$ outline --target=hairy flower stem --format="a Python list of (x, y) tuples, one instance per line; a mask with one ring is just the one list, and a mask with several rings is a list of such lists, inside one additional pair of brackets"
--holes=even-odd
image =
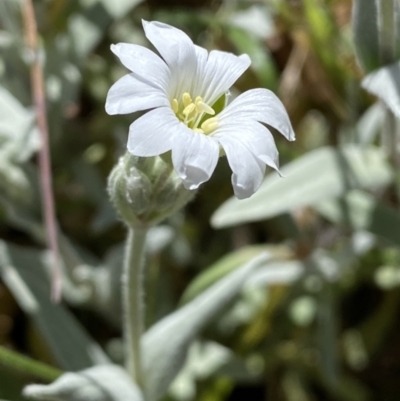
[(126, 363), (126, 367), (133, 380), (142, 390), (144, 386), (143, 379), (141, 351), (141, 339), (144, 328), (144, 308), (143, 304), (144, 292), (143, 280), (144, 258), (145, 244), (147, 231), (147, 227), (130, 227), (128, 234), (125, 252), (124, 267), (122, 285), (122, 297), (124, 316), (124, 334)]

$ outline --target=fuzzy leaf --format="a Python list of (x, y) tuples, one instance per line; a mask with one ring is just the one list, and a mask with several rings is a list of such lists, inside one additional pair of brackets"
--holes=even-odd
[(340, 196), (354, 188), (380, 189), (392, 180), (392, 173), (381, 150), (375, 147), (364, 147), (348, 146), (338, 150), (330, 147), (321, 148), (310, 152), (283, 167), (281, 171), (286, 178), (282, 178), (275, 174), (270, 174), (266, 179), (259, 190), (251, 198), (244, 200), (230, 199), (217, 210), (212, 217), (212, 223), (214, 227), (219, 228), (235, 225), (247, 222), (263, 220), (302, 207), (316, 204), (324, 200)]
[(336, 224), (345, 224), (357, 230), (366, 230), (394, 244), (400, 244), (400, 217), (397, 211), (378, 202), (370, 194), (360, 191), (351, 191), (341, 202), (335, 201), (327, 201), (317, 205), (316, 209), (327, 219)]
[(353, 5), (353, 20), (352, 22), (354, 39), (357, 57), (359, 63), (364, 70), (368, 72), (380, 67), (379, 37), (378, 22), (378, 6), (376, 0), (354, 0)]
[(222, 279), (187, 304), (158, 322), (146, 332), (142, 342), (147, 395), (150, 401), (156, 400), (163, 396), (185, 362), (187, 351), (192, 341), (238, 294), (246, 280), (254, 270), (267, 261), (270, 257), (267, 253), (263, 253), (237, 270)]
[(69, 311), (60, 304), (55, 304), (50, 301), (49, 283), (43, 265), (43, 254), (37, 251), (10, 245), (0, 240), (0, 276), (12, 293), (22, 310), (31, 317), (45, 339), (59, 365), (66, 370), (77, 370), (86, 368), (95, 364), (106, 363), (108, 359), (99, 346), (89, 335)]
[(102, 366), (94, 367), (75, 373), (66, 373), (54, 382), (48, 385), (39, 385), (35, 384), (29, 385), (24, 388), (23, 395), (34, 400), (67, 401), (142, 401), (143, 397), (138, 389), (123, 369), (115, 365), (106, 365)]
[(384, 102), (397, 118), (400, 118), (400, 62), (396, 62), (396, 63), (389, 65), (371, 73), (364, 78), (362, 82), (362, 87), (370, 93), (376, 96)]

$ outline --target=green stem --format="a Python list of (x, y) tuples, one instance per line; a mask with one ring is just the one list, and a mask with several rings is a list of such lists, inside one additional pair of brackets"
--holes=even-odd
[(380, 52), (381, 60), (383, 64), (388, 64), (394, 62), (395, 56), (395, 15), (394, 0), (380, 0), (380, 4), (379, 11), (380, 15), (379, 32), (379, 38)]
[(22, 355), (14, 351), (8, 349), (0, 345), (0, 366), (31, 376), (42, 380), (46, 382), (51, 382), (57, 379), (63, 372), (55, 368)]
[(139, 387), (143, 389), (143, 378), (141, 352), (141, 339), (144, 328), (144, 311), (143, 300), (144, 296), (143, 281), (144, 257), (145, 244), (147, 228), (143, 227), (129, 228), (125, 253), (122, 289), (124, 320), (124, 334), (126, 361), (126, 367), (132, 378)]

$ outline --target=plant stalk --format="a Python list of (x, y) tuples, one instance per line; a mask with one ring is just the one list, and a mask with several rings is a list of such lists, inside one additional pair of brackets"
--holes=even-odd
[(141, 351), (141, 339), (144, 329), (144, 289), (143, 278), (145, 246), (147, 230), (147, 227), (130, 227), (128, 233), (125, 254), (122, 284), (122, 297), (124, 316), (124, 335), (126, 362), (126, 367), (130, 375), (137, 385), (142, 389), (144, 385), (143, 378)]
[(14, 351), (8, 349), (0, 345), (0, 366), (4, 367), (4, 368), (19, 372), (22, 374), (33, 377), (33, 378), (42, 380), (49, 383), (57, 379), (63, 372), (58, 369), (20, 354)]
[(23, 17), (25, 28), (26, 43), (31, 55), (30, 66), (31, 85), (37, 123), (40, 132), (41, 140), (41, 146), (39, 152), (39, 165), (41, 186), (42, 206), (46, 229), (48, 247), (52, 253), (54, 267), (52, 273), (52, 300), (59, 301), (61, 297), (62, 276), (59, 258), (55, 209), (52, 185), (51, 159), (50, 155), (48, 126), (46, 112), (46, 99), (43, 66), (43, 57), (40, 52), (37, 26), (34, 7), (32, 0), (25, 0), (22, 4)]

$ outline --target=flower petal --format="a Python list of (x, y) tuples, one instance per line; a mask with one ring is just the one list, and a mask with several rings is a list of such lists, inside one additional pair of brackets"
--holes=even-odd
[(250, 65), (251, 61), (248, 55), (244, 54), (239, 56), (230, 53), (214, 50), (209, 53), (203, 76), (198, 78), (202, 84), (200, 92), (203, 97), (205, 102), (212, 105), (218, 98), (228, 91), (236, 81)]
[(224, 137), (235, 139), (253, 153), (258, 159), (279, 172), (279, 154), (273, 137), (270, 131), (266, 127), (254, 120), (249, 120), (244, 123), (243, 121), (238, 122), (233, 120), (220, 119), (218, 128), (213, 132), (212, 136), (218, 140), (219, 138)]
[(171, 26), (157, 21), (149, 22), (143, 20), (143, 25), (146, 36), (156, 48), (168, 65), (173, 75), (170, 84), (170, 96), (178, 98), (185, 92), (190, 92), (192, 85), (193, 78), (196, 74), (197, 68), (197, 60), (195, 47), (192, 41), (183, 31)]
[(159, 89), (153, 87), (139, 80), (131, 74), (122, 77), (111, 87), (107, 95), (106, 104), (105, 108), (107, 113), (112, 115), (117, 114), (126, 114), (157, 107), (164, 106), (169, 106), (169, 102), (165, 94)]
[(136, 75), (140, 77), (141, 81), (144, 81), (165, 91), (166, 92), (168, 87), (168, 83), (170, 79), (170, 71), (168, 67), (162, 59), (152, 51), (142, 46), (124, 43), (119, 43), (115, 45), (111, 45), (111, 49), (115, 55), (119, 58), (123, 65), (130, 70)]
[(219, 146), (217, 141), (201, 133), (195, 132), (189, 129), (184, 129), (179, 135), (174, 142), (172, 152), (172, 160), (175, 168), (178, 174), (183, 181), (185, 188), (192, 190), (198, 188), (200, 184), (208, 180), (215, 169), (219, 156)]
[(265, 164), (259, 161), (248, 148), (235, 138), (223, 135), (217, 139), (224, 149), (230, 166), (233, 172), (232, 177), (232, 183), (235, 195), (239, 199), (244, 199), (250, 197), (255, 192), (256, 192), (262, 183), (265, 171)]
[(176, 118), (170, 107), (161, 107), (148, 112), (133, 122), (130, 127), (127, 147), (129, 152), (136, 156), (146, 157), (159, 155), (171, 150), (173, 142), (173, 138), (183, 124)]
[(291, 141), (295, 140), (295, 135), (286, 111), (282, 103), (274, 93), (266, 89), (253, 89), (245, 92), (232, 101), (220, 114), (218, 118), (227, 120), (234, 119), (237, 121), (241, 120), (246, 121), (249, 119), (253, 119), (271, 126), (276, 129)]

